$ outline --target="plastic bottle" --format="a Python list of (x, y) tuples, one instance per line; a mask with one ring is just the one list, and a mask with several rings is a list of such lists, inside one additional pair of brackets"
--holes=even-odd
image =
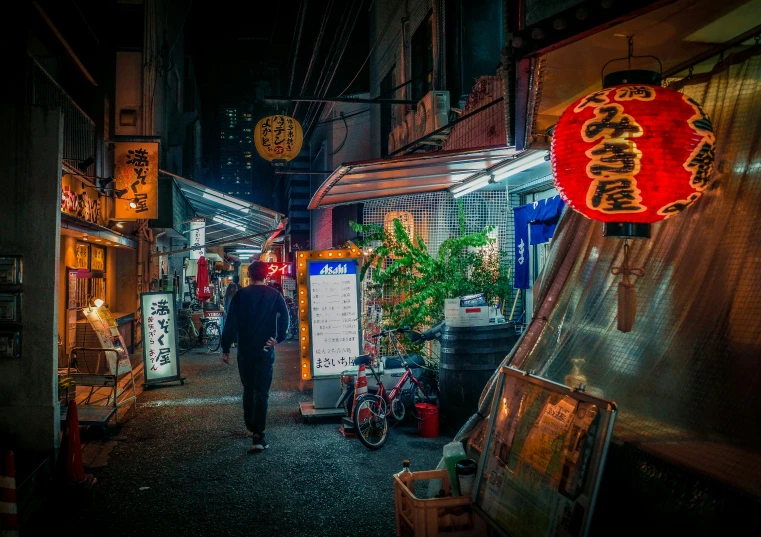
[(410, 469), (410, 461), (405, 459), (403, 462), (403, 468), (401, 472), (397, 475), (404, 485), (414, 494), (414, 490), (412, 487), (413, 480), (412, 477), (412, 473)]
[(462, 442), (454, 441), (447, 444), (443, 447), (443, 454), (452, 492), (452, 496), (459, 496), (459, 486), (456, 471), (456, 464), (460, 461), (467, 458)]

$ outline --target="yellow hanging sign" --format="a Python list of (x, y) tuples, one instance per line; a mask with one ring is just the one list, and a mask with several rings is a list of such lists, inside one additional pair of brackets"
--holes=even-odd
[(263, 118), (256, 124), (254, 131), (254, 140), (257, 151), (262, 158), (269, 161), (279, 160), (290, 161), (298, 155), (302, 147), (303, 141), (303, 132), (300, 123), (294, 118), (282, 115), (276, 115)]

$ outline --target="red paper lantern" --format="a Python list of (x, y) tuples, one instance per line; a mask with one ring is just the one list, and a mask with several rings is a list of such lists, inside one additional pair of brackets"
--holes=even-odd
[(198, 260), (197, 265), (197, 289), (196, 291), (198, 300), (201, 302), (207, 301), (211, 296), (211, 291), (209, 283), (208, 264), (203, 254)]
[(551, 155), (555, 186), (568, 205), (589, 218), (607, 223), (649, 224), (675, 215), (695, 202), (709, 183), (714, 157), (714, 135), (711, 121), (697, 102), (685, 95), (667, 88), (644, 84), (626, 84), (601, 89), (580, 99), (565, 110), (554, 130)]

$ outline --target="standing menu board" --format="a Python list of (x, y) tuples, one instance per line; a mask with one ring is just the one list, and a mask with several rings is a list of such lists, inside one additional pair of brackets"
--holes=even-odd
[(615, 417), (615, 404), (527, 374), (512, 368), (502, 368), (491, 410), (473, 498), (474, 505), (493, 525), (515, 537), (581, 537), (587, 534)]
[(360, 354), (359, 275), (357, 259), (348, 259), (340, 261), (308, 261), (308, 279), (311, 337), (311, 353), (312, 375), (316, 377), (337, 376), (353, 363), (354, 359)]
[(145, 383), (149, 384), (181, 380), (178, 353), (177, 354), (178, 343), (176, 325), (175, 297), (173, 292), (160, 291), (141, 294), (141, 308), (143, 341), (143, 355)]
[[(108, 352), (104, 353), (106, 358), (110, 374), (115, 375), (119, 375), (132, 371), (130, 358), (121, 334), (118, 330), (118, 325), (107, 306), (101, 306), (99, 307), (89, 307), (83, 309), (85, 317), (95, 333), (103, 349), (113, 349), (117, 352)], [(76, 316), (75, 314), (69, 318), (69, 323), (76, 322)], [(74, 334), (70, 333), (69, 336), (72, 340), (76, 332), (76, 328), (74, 328)]]

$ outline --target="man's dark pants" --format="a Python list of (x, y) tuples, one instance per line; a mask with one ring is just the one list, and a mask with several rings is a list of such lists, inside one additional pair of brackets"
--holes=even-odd
[(269, 392), (273, 378), (274, 360), (274, 350), (267, 352), (263, 351), (258, 353), (238, 353), (238, 367), (241, 380), (244, 388), (243, 399), (244, 418), (247, 429), (254, 434), (264, 435), (268, 406)]

